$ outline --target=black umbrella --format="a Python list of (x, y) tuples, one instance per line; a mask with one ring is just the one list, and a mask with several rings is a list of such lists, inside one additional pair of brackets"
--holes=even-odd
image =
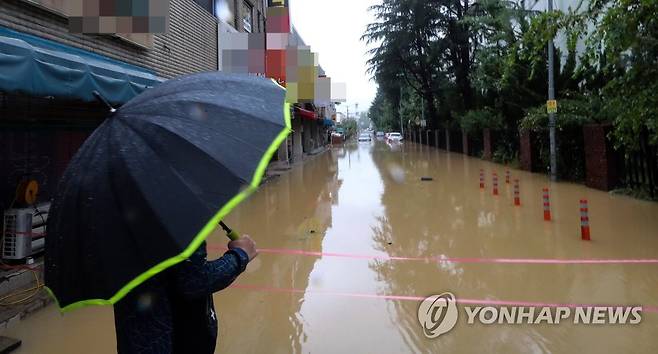
[(101, 305), (114, 304), (132, 289), (163, 270), (188, 258), (231, 210), (257, 188), (272, 155), (290, 132), (289, 105), (285, 103), (285, 89), (271, 80), (250, 76), (203, 73), (172, 79), (138, 96), (113, 113), (98, 127), (75, 155), (60, 181), (49, 215), (45, 259), (45, 282), (63, 310), (94, 304)]

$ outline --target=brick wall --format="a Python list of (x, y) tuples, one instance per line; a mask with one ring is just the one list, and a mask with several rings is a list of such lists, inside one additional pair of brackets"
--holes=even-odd
[(492, 158), (492, 146), (491, 131), (488, 127), (483, 130), (483, 159), (487, 160), (491, 160)]
[(0, 26), (31, 34), (72, 46), (84, 49), (122, 61), (151, 69), (158, 75), (167, 78), (194, 72), (217, 70), (217, 20), (192, 0), (171, 0), (169, 33), (153, 35), (153, 49), (146, 49), (110, 35), (83, 35), (68, 32), (68, 20), (62, 16), (18, 0), (1, 0), (0, 5)]
[(531, 132), (527, 130), (522, 130), (520, 133), (520, 166), (522, 170), (528, 171), (532, 171), (532, 157)]
[(616, 187), (619, 181), (619, 169), (617, 163), (618, 159), (615, 155), (611, 142), (605, 136), (611, 131), (612, 127), (610, 124), (606, 125), (596, 125), (592, 124), (583, 126), (583, 132), (585, 153), (586, 173), (586, 186), (593, 188), (608, 191)]

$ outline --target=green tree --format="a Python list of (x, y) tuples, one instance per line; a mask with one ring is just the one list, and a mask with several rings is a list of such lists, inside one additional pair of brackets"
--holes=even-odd
[(345, 138), (349, 138), (357, 132), (357, 121), (353, 118), (346, 118), (341, 122), (341, 126), (345, 131)]
[(473, 39), (468, 28), (468, 23), (461, 21), (465, 18), (472, 0), (384, 0), (382, 4), (370, 7), (376, 18), (376, 22), (370, 24), (362, 38), (366, 43), (376, 45), (369, 53), (371, 57), (368, 61), (369, 71), (380, 86), (390, 104), (400, 106), (403, 86), (407, 86), (421, 98), (429, 128), (438, 127), (440, 118), (446, 120), (451, 119), (451, 110), (441, 110), (441, 118), (438, 107), (451, 104), (459, 111), (472, 107), (473, 90), (469, 75), (473, 57)]
[(617, 144), (632, 149), (639, 148), (637, 136), (647, 133), (651, 144), (658, 144), (658, 69), (658, 2), (642, 0), (593, 0), (585, 17), (595, 28), (587, 41), (587, 51), (583, 58), (583, 67), (598, 67), (603, 77), (608, 78), (601, 90), (604, 112), (614, 118), (615, 128), (614, 134), (617, 139)]

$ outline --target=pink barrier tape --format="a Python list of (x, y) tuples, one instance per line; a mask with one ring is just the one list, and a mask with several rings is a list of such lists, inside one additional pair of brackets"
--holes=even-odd
[[(259, 253), (268, 254), (294, 255), (320, 257), (329, 257), (391, 261), (412, 261), (435, 262), (458, 263), (488, 263), (511, 264), (658, 264), (658, 259), (535, 259), (513, 258), (459, 258), (437, 257), (406, 257), (379, 255), (365, 255), (342, 253), (309, 251), (289, 249), (276, 249), (262, 248), (258, 249)], [(227, 247), (209, 245), (207, 250), (220, 251), (225, 251)]]
[[(278, 293), (311, 294), (318, 294), (358, 298), (365, 298), (391, 300), (414, 301), (423, 301), (426, 297), (414, 296), (408, 296), (343, 292), (324, 290), (308, 289), (280, 288), (261, 286), (234, 284), (228, 287), (231, 288), (245, 290), (265, 292)], [(636, 307), (633, 305), (618, 305), (563, 303), (535, 302), (523, 301), (496, 300), (484, 299), (475, 299), (457, 298), (456, 301), (461, 304), (478, 305), (503, 306), (547, 307), (555, 308), (558, 307), (567, 307), (571, 308), (582, 307), (593, 307), (597, 306), (608, 307)], [(658, 313), (658, 306), (644, 306), (636, 305), (644, 312)]]

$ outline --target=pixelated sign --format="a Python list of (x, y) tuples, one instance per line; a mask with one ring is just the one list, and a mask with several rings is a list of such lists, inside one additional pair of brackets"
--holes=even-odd
[(103, 34), (126, 33), (167, 33), (170, 0), (150, 1), (118, 0), (67, 0), (66, 5), (69, 18), (69, 31), (73, 33)]
[(263, 76), (273, 79), (288, 89), (286, 100), (291, 103), (304, 103), (327, 104), (334, 102), (344, 102), (346, 94), (345, 84), (332, 83), (330, 78), (322, 75), (319, 65), (318, 54), (311, 51), (310, 47), (305, 45), (298, 33), (291, 28), (289, 11), (286, 1), (269, 0), (268, 4), (266, 29), (266, 33), (237, 33), (219, 31), (220, 70), (233, 73), (245, 73)]
[(550, 113), (557, 113), (557, 101), (555, 100), (548, 100), (547, 103), (547, 112)]

